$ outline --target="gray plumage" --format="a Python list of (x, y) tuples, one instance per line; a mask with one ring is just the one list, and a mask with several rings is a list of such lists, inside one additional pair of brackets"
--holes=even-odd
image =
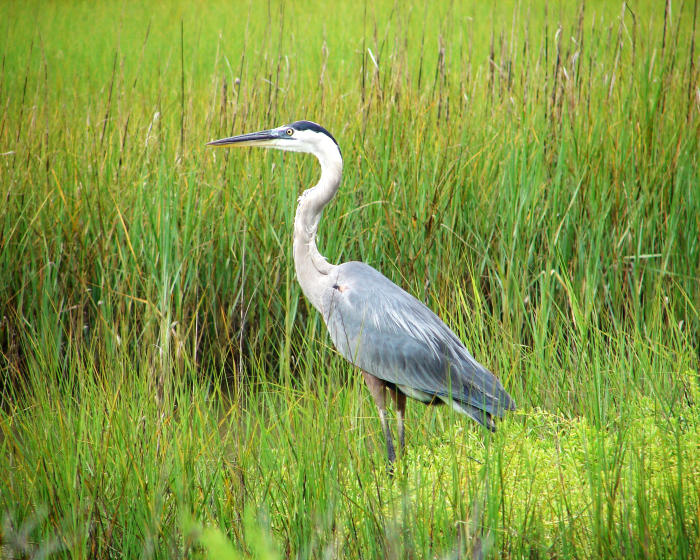
[(475, 360), (456, 335), (426, 306), (367, 264), (356, 261), (333, 266), (318, 252), (315, 239), (322, 211), (337, 191), (342, 173), (342, 155), (336, 141), (326, 129), (308, 121), (299, 121), (279, 128), (217, 140), (209, 144), (214, 146), (248, 145), (311, 153), (317, 157), (321, 166), (321, 177), (318, 183), (300, 196), (294, 223), (294, 261), (298, 280), (306, 297), (321, 313), (334, 343), (341, 355), (362, 370), (365, 380), (378, 408), (390, 463), (396, 457), (386, 417), (385, 392), (387, 388), (396, 403), (401, 448), (404, 444), (403, 420), (406, 396), (427, 403), (446, 403), (490, 429), (495, 430), (494, 419), (515, 408), (515, 403), (494, 375)]
[(481, 424), (493, 429), (492, 416), (502, 416), (505, 409), (514, 409), (514, 403), (497, 378), (474, 359), (455, 334), (426, 306), (373, 268), (361, 262), (349, 262), (336, 267), (334, 285), (324, 293), (324, 319), (336, 348), (346, 359), (360, 368), (395, 386), (408, 396), (426, 402), (431, 402), (436, 398), (449, 403)]

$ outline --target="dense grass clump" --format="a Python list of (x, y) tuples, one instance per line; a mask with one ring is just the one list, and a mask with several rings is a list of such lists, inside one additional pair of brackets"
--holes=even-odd
[[(21, 3), (0, 7), (0, 550), (3, 557), (312, 557), (700, 557), (700, 388), (700, 204), (697, 3), (595, 2), (394, 4), (294, 3), (115, 5)], [(452, 412), (408, 405), (408, 451), (388, 478), (377, 417), (357, 373), (332, 350), (320, 317), (304, 300), (294, 278), (290, 239), (296, 198), (318, 175), (311, 158), (280, 153), (208, 150), (206, 140), (278, 125), (301, 118), (318, 121), (334, 133), (346, 158), (343, 187), (324, 217), (319, 244), (331, 261), (364, 260), (431, 306), (458, 333), (479, 360), (498, 374), (520, 407), (491, 436)]]

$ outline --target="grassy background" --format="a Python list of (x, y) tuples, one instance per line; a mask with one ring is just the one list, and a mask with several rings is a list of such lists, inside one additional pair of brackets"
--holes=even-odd
[[(697, 1), (679, 3), (546, 2), (452, 3), (237, 3), (25, 3), (0, 6), (0, 473), (1, 554), (8, 557), (203, 556), (397, 557), (524, 556), (597, 557), (697, 557), (700, 553), (698, 355), (700, 344), (700, 208)], [(342, 145), (346, 166), (343, 188), (325, 215), (319, 245), (333, 262), (361, 258), (436, 309), (484, 365), (497, 372), (520, 407), (492, 437), (449, 411), (408, 405), (408, 450), (392, 480), (386, 476), (378, 419), (360, 378), (331, 348), (321, 320), (301, 296), (294, 277), (290, 238), (296, 197), (319, 173), (311, 158), (280, 153), (207, 150), (206, 140), (273, 126), (301, 118), (314, 119), (330, 129)]]

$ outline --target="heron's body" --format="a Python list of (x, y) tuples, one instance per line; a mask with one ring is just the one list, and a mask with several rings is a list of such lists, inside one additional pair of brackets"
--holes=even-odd
[(449, 403), (456, 409), (491, 427), (490, 417), (501, 414), (504, 402), (511, 403), (510, 398), (496, 378), (475, 360), (458, 338), (429, 308), (371, 267), (361, 262), (350, 262), (337, 266), (332, 276), (333, 287), (326, 290), (322, 307), (325, 322), (336, 348), (348, 361), (396, 388), (407, 396), (427, 403), (438, 400)]
[(342, 356), (362, 370), (366, 382), (378, 407), (390, 462), (395, 456), (391, 435), (386, 419), (385, 389), (389, 389), (397, 405), (401, 447), (404, 442), (403, 418), (406, 396), (427, 403), (445, 402), (490, 429), (495, 429), (494, 419), (515, 408), (515, 404), (496, 377), (475, 360), (457, 336), (429, 308), (370, 266), (360, 262), (350, 262), (338, 265), (331, 264), (317, 250), (315, 239), (322, 211), (338, 190), (342, 173), (342, 156), (335, 139), (323, 128), (306, 120), (279, 128), (215, 141), (212, 145), (253, 145), (313, 153), (321, 163), (321, 178), (315, 186), (305, 191), (299, 199), (294, 226), (294, 259), (297, 276), (305, 296), (322, 315), (334, 345)]

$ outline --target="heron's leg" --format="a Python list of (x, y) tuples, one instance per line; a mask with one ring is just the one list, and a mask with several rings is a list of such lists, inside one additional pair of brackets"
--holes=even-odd
[(373, 398), (378, 409), (382, 428), (385, 436), (386, 442), (388, 459), (390, 464), (394, 462), (396, 457), (392, 438), (387, 419), (386, 407), (385, 390), (386, 384), (382, 380), (367, 372), (362, 371), (367, 386)]
[(396, 406), (397, 414), (398, 431), (400, 447), (402, 453), (405, 446), (404, 417), (406, 402), (406, 395), (396, 388), (390, 390), (392, 396)]

